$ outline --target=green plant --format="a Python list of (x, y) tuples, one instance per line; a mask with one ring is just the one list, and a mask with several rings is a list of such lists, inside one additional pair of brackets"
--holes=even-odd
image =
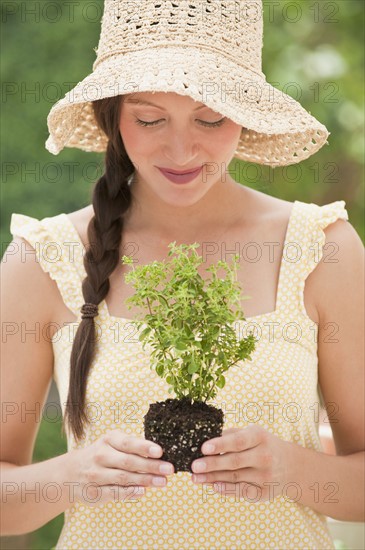
[[(234, 256), (232, 268), (223, 260), (205, 269), (211, 273), (210, 279), (203, 279), (197, 271), (204, 259), (194, 250), (200, 246), (198, 243), (177, 246), (176, 241), (169, 244), (168, 256), (176, 255), (169, 261), (165, 260), (135, 267), (131, 257), (123, 256), (122, 263), (134, 266), (133, 270), (125, 274), (125, 281), (135, 287), (135, 294), (126, 300), (126, 304), (129, 309), (134, 305), (147, 308), (149, 312), (140, 319), (133, 321), (138, 329), (146, 325), (138, 337), (143, 343), (143, 349), (149, 343), (153, 349), (151, 356), (151, 368), (170, 385), (169, 393), (174, 392), (177, 398), (189, 397), (191, 401), (205, 401), (216, 396), (218, 388), (223, 388), (226, 382), (224, 374), (229, 368), (240, 360), (251, 359), (250, 353), (255, 349), (256, 340), (251, 332), (247, 338), (238, 340), (231, 324), (237, 319), (245, 320), (244, 314), (239, 305), (240, 287), (237, 281), (237, 271), (238, 255)], [(227, 276), (222, 279), (217, 277), (217, 272), (220, 267), (225, 269)]]

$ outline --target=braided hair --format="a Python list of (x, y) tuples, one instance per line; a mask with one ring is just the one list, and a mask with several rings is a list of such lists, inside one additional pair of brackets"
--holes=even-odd
[[(93, 110), (97, 123), (109, 139), (105, 156), (105, 172), (96, 183), (92, 191), (92, 200), (94, 215), (88, 224), (87, 233), (89, 245), (83, 259), (86, 275), (82, 283), (82, 291), (85, 303), (98, 305), (107, 296), (110, 286), (109, 278), (119, 263), (124, 221), (123, 217), (131, 206), (132, 198), (128, 180), (134, 171), (134, 166), (127, 154), (119, 130), (119, 119), (123, 97), (118, 96), (93, 102)], [(78, 327), (72, 347), (71, 357), (69, 387), (62, 430), (65, 435), (65, 423), (70, 427), (76, 441), (82, 439), (85, 425), (88, 421), (85, 409), (86, 388), (88, 375), (95, 352), (96, 330), (93, 315), (83, 317)]]

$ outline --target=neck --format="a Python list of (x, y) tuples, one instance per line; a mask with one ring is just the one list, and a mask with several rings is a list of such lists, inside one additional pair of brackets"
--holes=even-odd
[(125, 219), (125, 230), (136, 234), (151, 237), (163, 245), (176, 240), (177, 244), (192, 242), (210, 236), (217, 236), (231, 224), (238, 215), (242, 216), (242, 212), (236, 211), (234, 207), (239, 205), (238, 194), (245, 188), (227, 175), (226, 182), (217, 181), (201, 199), (190, 205), (178, 206), (169, 204), (164, 201), (146, 185), (139, 181), (134, 180), (131, 185), (133, 199), (132, 206)]

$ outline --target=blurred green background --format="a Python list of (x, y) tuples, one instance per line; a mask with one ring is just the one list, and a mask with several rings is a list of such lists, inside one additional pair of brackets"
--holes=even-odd
[[(2, 254), (12, 239), (9, 230), (11, 214), (15, 212), (39, 218), (70, 212), (90, 204), (90, 191), (95, 181), (102, 173), (103, 155), (66, 148), (56, 157), (43, 147), (48, 135), (46, 118), (53, 104), (91, 72), (99, 37), (103, 0), (19, 2), (1, 0), (2, 90), (1, 156), (2, 160), (1, 207), (1, 232)], [(264, 1), (264, 35), (263, 68), (269, 82), (295, 98), (330, 131), (329, 142), (316, 154), (297, 166), (271, 168), (233, 160), (230, 167), (231, 175), (239, 181), (262, 192), (291, 201), (297, 200), (322, 204), (345, 199), (350, 221), (364, 241), (364, 110), (363, 68), (364, 64), (364, 4), (362, 0), (337, 0), (333, 2), (283, 1)], [(16, 538), (2, 540), (2, 548), (19, 548), (48, 549), (56, 544), (63, 522), (62, 515), (17, 543)], [(61, 438), (60, 423), (41, 422), (33, 460), (37, 462), (66, 452), (66, 441)]]

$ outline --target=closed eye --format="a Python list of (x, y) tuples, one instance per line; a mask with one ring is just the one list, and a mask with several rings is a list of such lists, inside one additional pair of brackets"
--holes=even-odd
[[(198, 123), (204, 126), (209, 127), (216, 127), (220, 126), (225, 122), (226, 118), (225, 116), (224, 118), (218, 121), (211, 123), (200, 120), (197, 120)], [(136, 119), (136, 124), (138, 124), (142, 126), (154, 126), (156, 125), (161, 121), (165, 119), (160, 119), (156, 121), (148, 122), (143, 121), (139, 119)]]

